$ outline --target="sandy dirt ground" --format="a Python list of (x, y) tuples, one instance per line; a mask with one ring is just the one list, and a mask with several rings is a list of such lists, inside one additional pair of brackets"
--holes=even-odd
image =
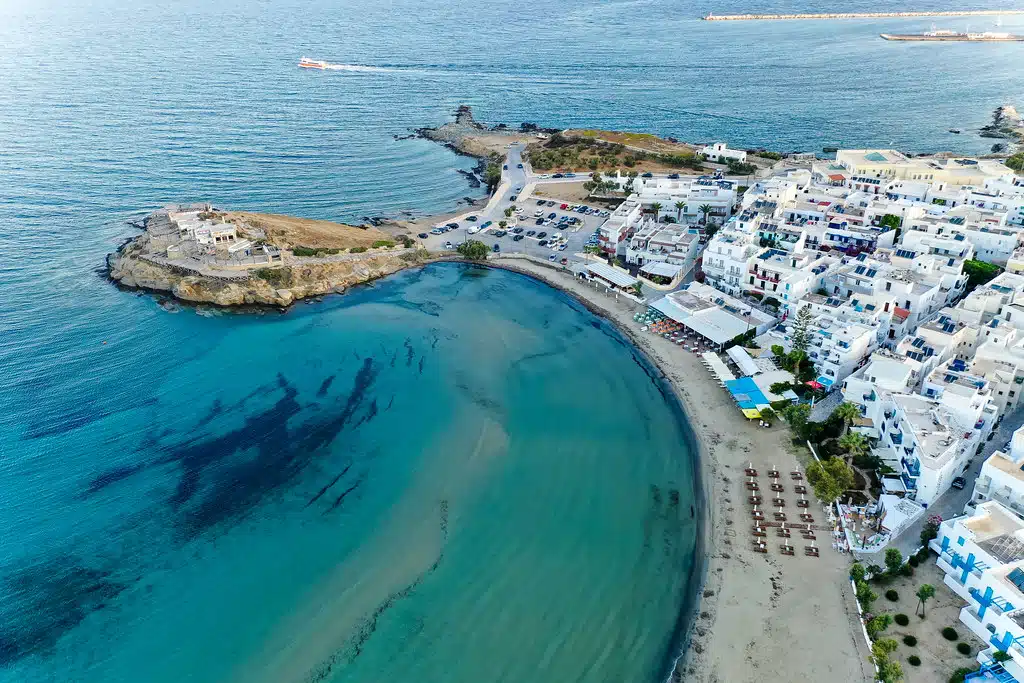
[(508, 145), (518, 142), (528, 143), (538, 141), (535, 134), (495, 131), (497, 132), (483, 132), (470, 134), (462, 138), (461, 147), (466, 153), (485, 157), (492, 153), (496, 153), (503, 156), (506, 152)]
[(389, 235), (375, 228), (365, 228), (327, 221), (301, 218), (283, 215), (243, 212), (227, 212), (224, 217), (231, 222), (239, 221), (265, 232), (268, 240), (281, 247), (303, 246), (313, 248), (347, 248), (359, 246), (369, 247), (376, 241), (389, 239)]
[(542, 197), (550, 199), (559, 199), (565, 202), (578, 203), (585, 203), (592, 205), (604, 204), (604, 202), (596, 201), (590, 201), (588, 192), (584, 190), (582, 182), (567, 182), (563, 183), (537, 183), (530, 195), (538, 198)]
[[(856, 605), (848, 580), (849, 559), (832, 549), (828, 531), (818, 531), (819, 559), (803, 556), (804, 539), (794, 538), (796, 557), (781, 556), (778, 548), (781, 538), (767, 537), (769, 552), (763, 555), (752, 551), (751, 517), (744, 487), (744, 467), (749, 461), (761, 471), (761, 484), (768, 484), (766, 472), (772, 464), (785, 473), (799, 467), (788, 433), (781, 425), (766, 430), (748, 422), (695, 356), (660, 337), (640, 332), (632, 318), (636, 304), (615, 298), (562, 272), (521, 259), (493, 260), (492, 264), (532, 275), (570, 293), (619, 326), (664, 371), (684, 405), (699, 444), (709, 517), (706, 547), (708, 559), (707, 576), (688, 652), (677, 667), (676, 680), (723, 683), (821, 680), (850, 682), (869, 681), (873, 672), (858, 621)], [(821, 505), (813, 501), (810, 508), (817, 523), (825, 522)]]
[[(881, 637), (896, 639), (899, 648), (890, 656), (902, 666), (906, 683), (924, 683), (948, 680), (956, 668), (977, 666), (976, 657), (979, 650), (988, 647), (988, 643), (982, 643), (959, 619), (959, 613), (966, 603), (943, 583), (944, 573), (937, 566), (933, 556), (915, 570), (914, 576), (896, 578), (885, 584), (871, 583), (872, 590), (879, 596), (870, 608), (873, 614), (888, 613), (892, 615), (903, 613), (909, 617), (909, 624), (905, 627), (892, 623)], [(936, 596), (926, 603), (925, 618), (918, 617), (919, 602), (915, 595), (918, 587), (926, 582), (936, 588)], [(952, 642), (944, 638), (941, 632), (946, 626), (952, 626), (960, 637)], [(963, 655), (956, 650), (957, 642), (967, 642), (971, 648), (970, 655)], [(917, 644), (909, 647), (902, 639), (909, 634), (917, 638)], [(896, 590), (898, 598), (895, 602), (888, 600), (885, 594), (889, 589)], [(916, 667), (910, 664), (907, 658), (916, 654), (922, 662)]]

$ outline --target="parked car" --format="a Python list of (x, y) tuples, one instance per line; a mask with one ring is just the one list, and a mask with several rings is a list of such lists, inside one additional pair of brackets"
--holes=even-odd
[(542, 247), (543, 247), (547, 245), (547, 241), (542, 239), (541, 241), (540, 239), (539, 246)]
[(564, 203), (560, 205), (560, 209), (562, 210), (566, 210), (568, 206), (568, 205)]
[(532, 237), (536, 235), (536, 231), (532, 230), (529, 230), (525, 233), (527, 237)]
[(646, 172), (640, 175), (644, 178), (649, 178), (653, 177), (653, 174), (649, 172)]
[(467, 234), (471, 235), (477, 233), (480, 229), (479, 227), (473, 226), (467, 229)]
[(503, 237), (507, 235), (507, 232), (504, 230), (498, 230), (493, 233), (495, 237), (499, 237), (499, 238)]
[[(453, 230), (458, 228), (459, 224), (455, 222), (447, 224), (446, 225), (445, 227), (449, 230)], [(475, 217), (471, 217), (474, 219), (475, 221)]]
[(574, 173), (567, 173), (566, 172), (565, 177), (569, 178), (576, 177), (576, 174)]
[(518, 195), (513, 194), (513, 195), (510, 196), (510, 201), (514, 201), (513, 202), (517, 200)]
[(516, 165), (518, 169), (522, 169), (524, 164), (520, 163)]
[(513, 237), (513, 241), (519, 241), (523, 239), (523, 235), (519, 234), (517, 234)]
[(500, 252), (500, 245), (497, 243), (495, 243), (492, 248), (493, 252)]
[(545, 200), (541, 199), (538, 199), (536, 203), (538, 206), (542, 206), (545, 204)]
[(543, 231), (537, 233), (537, 237), (542, 239), (543, 237), (544, 239), (547, 235), (547, 233)]
[(565, 257), (563, 257), (560, 262), (562, 265), (566, 265), (568, 263), (568, 259)]
[(482, 224), (481, 224), (480, 228), (481, 230), (486, 229), (490, 226), (492, 225), (492, 221), (488, 221)]
[(557, 257), (555, 257), (557, 256), (553, 254), (549, 256), (549, 261), (555, 261)]
[(542, 218), (537, 218), (535, 222), (536, 225), (543, 225), (544, 223), (544, 219)]
[(477, 221), (477, 216), (475, 215), (471, 215), (466, 218), (467, 221), (473, 222)]
[(453, 246), (451, 242), (449, 241), (447, 241), (444, 246), (445, 249), (453, 249)]
[(669, 174), (668, 177), (670, 179), (679, 179), (680, 177), (681, 176), (677, 173), (671, 173), (673, 174)]
[(557, 173), (552, 176), (554, 178), (562, 178), (565, 176), (561, 173)]
[(556, 218), (557, 218), (557, 214), (553, 212), (549, 214), (548, 214), (547, 218), (552, 220)]
[(508, 165), (506, 164), (507, 165), (503, 165), (503, 170), (508, 170)]
[(551, 200), (550, 200), (546, 202), (547, 206), (551, 207), (554, 206), (555, 202)]
[(951, 484), (952, 487), (956, 489), (965, 489), (966, 481), (964, 477), (958, 477), (954, 478)]
[(431, 230), (431, 234), (438, 235), (439, 235), (446, 231), (442, 228), (438, 227)]
[(418, 238), (422, 239), (426, 239), (428, 238), (428, 234), (426, 233), (419, 233), (418, 236)]

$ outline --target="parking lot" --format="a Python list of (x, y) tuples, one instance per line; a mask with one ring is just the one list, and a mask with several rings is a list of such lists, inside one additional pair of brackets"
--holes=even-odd
[(579, 206), (553, 200), (526, 198), (515, 203), (516, 211), (511, 218), (501, 213), (499, 219), (508, 223), (503, 230), (498, 221), (482, 215), (469, 215), (447, 225), (456, 227), (437, 226), (424, 241), (430, 249), (453, 249), (469, 238), (480, 240), (494, 251), (520, 253), (555, 261), (568, 260), (581, 253), (588, 240), (593, 240), (596, 229), (606, 220), (608, 212), (591, 207), (581, 210)]

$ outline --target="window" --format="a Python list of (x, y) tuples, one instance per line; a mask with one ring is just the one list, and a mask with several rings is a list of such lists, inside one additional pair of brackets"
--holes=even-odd
[(891, 282), (886, 282), (886, 288), (885, 286), (886, 291), (891, 291)]
[(965, 541), (965, 539), (961, 536), (957, 538), (957, 543), (959, 546), (963, 546)]

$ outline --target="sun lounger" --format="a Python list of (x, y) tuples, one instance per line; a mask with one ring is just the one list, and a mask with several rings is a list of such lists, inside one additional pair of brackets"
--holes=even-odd
[(761, 496), (749, 496), (748, 499), (748, 503), (755, 505), (757, 505), (761, 504), (762, 500)]
[(787, 518), (785, 513), (781, 512), (775, 512), (774, 515), (775, 520), (784, 522)]
[(779, 528), (777, 531), (777, 535), (780, 537), (787, 538), (791, 537), (791, 533), (789, 529), (785, 528)]
[(819, 549), (814, 546), (805, 546), (805, 556), (819, 557)]
[(771, 478), (775, 479), (779, 478), (779, 471), (773, 469), (768, 471), (768, 477)]
[(786, 504), (784, 499), (780, 498), (774, 498), (772, 502), (773, 506), (778, 507), (785, 507)]
[(759, 486), (757, 482), (747, 482), (745, 487), (749, 490), (753, 491), (757, 491), (759, 490)]
[(744, 471), (746, 476), (758, 476), (758, 472), (756, 469), (752, 468), (745, 468)]
[(809, 530), (802, 531), (802, 538), (809, 540), (815, 540), (816, 536), (814, 532)]
[(756, 552), (763, 553), (767, 553), (767, 547), (763, 544), (754, 542), (753, 550)]
[(793, 546), (783, 544), (780, 546), (780, 550), (781, 554), (789, 556), (794, 556), (794, 550)]
[(813, 523), (813, 519), (812, 515), (805, 513), (801, 513), (800, 516), (801, 520), (808, 523)]
[(766, 533), (763, 528), (758, 527), (754, 527), (753, 534), (756, 537), (766, 537)]
[(771, 486), (772, 491), (779, 492), (785, 491), (783, 485), (776, 483), (772, 483)]
[(808, 508), (809, 505), (809, 501), (802, 499), (797, 501), (797, 507), (804, 508)]
[(806, 486), (802, 485), (795, 485), (794, 488), (794, 492), (800, 494), (806, 494), (807, 490)]
[(793, 480), (802, 480), (803, 478), (803, 474), (798, 471), (793, 471), (789, 474)]

